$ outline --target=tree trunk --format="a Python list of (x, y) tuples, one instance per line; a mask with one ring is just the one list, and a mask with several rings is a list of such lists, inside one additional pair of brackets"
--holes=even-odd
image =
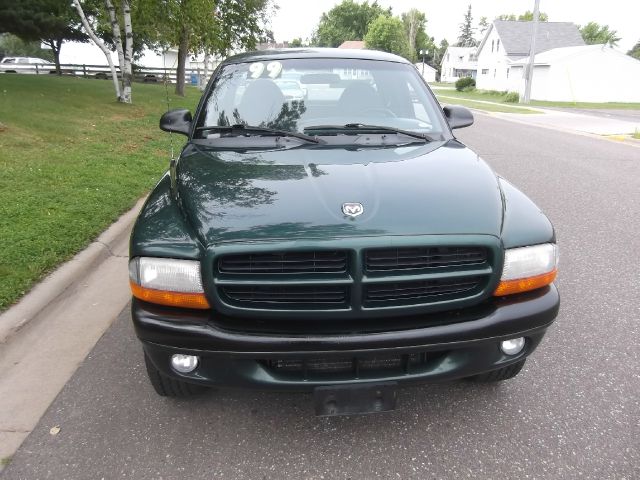
[(126, 103), (132, 103), (132, 66), (133, 44), (133, 39), (131, 15), (131, 10), (129, 0), (122, 0), (122, 9), (124, 21), (125, 40), (124, 61), (124, 69), (121, 65), (122, 76), (123, 100)]
[(52, 40), (50, 46), (51, 46), (54, 57), (54, 61), (56, 69), (56, 74), (60, 77), (62, 73), (60, 63), (60, 52), (62, 41), (60, 40), (56, 42), (56, 40)]
[(177, 71), (176, 84), (175, 95), (185, 96), (184, 90), (185, 90), (186, 61), (188, 53), (188, 36), (186, 28), (183, 28), (180, 35), (178, 53), (178, 60)]
[(121, 101), (120, 85), (119, 82), (117, 72), (113, 63), (110, 52), (105, 45), (96, 35), (87, 20), (79, 0), (72, 0), (72, 4), (76, 9), (79, 15), (85, 31), (95, 45), (99, 47), (103, 52), (109, 65), (111, 72), (117, 99), (119, 101)]
[(111, 1), (112, 0), (104, 0), (105, 7), (108, 13), (110, 21), (113, 37), (113, 41), (115, 45), (121, 72), (123, 71), (124, 61), (124, 54), (119, 23), (117, 17), (115, 7)]

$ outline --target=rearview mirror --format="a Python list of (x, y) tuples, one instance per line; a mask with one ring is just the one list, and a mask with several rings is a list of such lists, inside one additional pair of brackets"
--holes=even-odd
[(172, 132), (189, 135), (192, 121), (192, 116), (189, 110), (185, 109), (177, 109), (169, 111), (162, 115), (160, 122), (160, 129), (167, 132)]
[(463, 128), (471, 125), (474, 123), (474, 119), (473, 115), (470, 110), (466, 108), (461, 106), (454, 105), (452, 106), (448, 106), (443, 108), (446, 117), (448, 122), (451, 129)]

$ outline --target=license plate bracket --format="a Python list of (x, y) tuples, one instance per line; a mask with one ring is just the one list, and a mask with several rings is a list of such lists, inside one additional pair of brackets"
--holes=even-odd
[(396, 408), (397, 392), (397, 382), (386, 382), (382, 383), (355, 385), (325, 386), (315, 388), (313, 393), (315, 413), (318, 416), (333, 416), (377, 413), (391, 411)]

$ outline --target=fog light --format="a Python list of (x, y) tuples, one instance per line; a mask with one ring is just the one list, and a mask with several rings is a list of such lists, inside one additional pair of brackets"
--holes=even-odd
[(525, 343), (525, 339), (522, 337), (513, 339), (507, 340), (501, 342), (500, 347), (503, 352), (508, 355), (515, 355), (519, 353), (523, 350)]
[(199, 363), (199, 359), (197, 356), (189, 355), (178, 354), (174, 354), (171, 358), (171, 364), (174, 369), (178, 372), (183, 373), (189, 373), (195, 370)]

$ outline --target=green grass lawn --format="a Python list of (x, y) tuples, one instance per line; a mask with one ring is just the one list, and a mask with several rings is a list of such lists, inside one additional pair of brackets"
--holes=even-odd
[[(537, 112), (533, 110), (516, 106), (518, 104), (504, 104), (504, 106), (496, 103), (482, 103), (457, 96), (449, 95), (449, 91), (442, 91), (442, 96), (436, 91), (434, 92), (441, 104), (459, 105), (474, 109), (492, 112), (515, 113), (531, 114)], [(508, 105), (514, 105), (513, 107)]]
[[(115, 101), (112, 82), (69, 77), (10, 75), (0, 75), (0, 245), (0, 310), (7, 308), (48, 272), (83, 248), (151, 188), (168, 166), (169, 154), (169, 135), (159, 130), (157, 121), (167, 107), (164, 85), (135, 84), (133, 90), (134, 105), (119, 104)], [(187, 107), (193, 110), (200, 96), (200, 91), (189, 87), (185, 98), (170, 95), (171, 108)], [(173, 135), (176, 152), (180, 150), (184, 137)]]
[[(532, 100), (529, 106), (573, 108), (596, 109), (636, 109), (640, 110), (640, 103), (600, 103), (578, 102), (560, 102), (540, 101)], [(464, 92), (460, 92), (456, 90), (438, 89), (436, 85), (433, 89), (436, 95), (444, 95), (464, 99), (471, 101), (476, 100), (504, 103), (504, 93), (495, 91), (475, 90)], [(508, 103), (511, 105), (518, 105), (518, 103)]]

